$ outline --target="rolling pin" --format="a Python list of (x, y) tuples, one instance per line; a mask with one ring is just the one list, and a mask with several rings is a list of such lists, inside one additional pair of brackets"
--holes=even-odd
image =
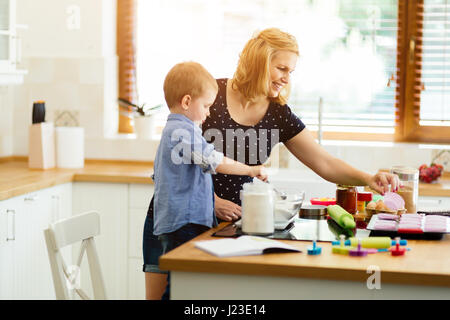
[[(390, 237), (367, 237), (365, 238), (360, 238), (361, 242), (361, 246), (364, 248), (370, 248), (385, 249), (395, 245), (397, 241), (391, 239)], [(356, 247), (358, 244), (358, 239), (354, 237), (352, 237), (344, 242), (346, 246), (351, 246)], [(407, 240), (403, 240), (403, 239), (398, 242), (402, 246), (407, 246)], [(335, 241), (331, 243), (334, 245), (339, 245), (341, 241)]]
[(356, 224), (353, 216), (340, 206), (338, 205), (331, 205), (327, 207), (328, 215), (340, 226), (345, 229), (354, 229), (356, 226)]

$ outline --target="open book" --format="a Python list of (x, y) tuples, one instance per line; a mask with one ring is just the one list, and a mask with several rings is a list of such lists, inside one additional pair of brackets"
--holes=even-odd
[(265, 253), (288, 252), (302, 252), (297, 248), (279, 241), (255, 236), (240, 236), (240, 237), (231, 239), (207, 240), (194, 242), (196, 247), (209, 253), (221, 257), (240, 256), (247, 255), (260, 255)]

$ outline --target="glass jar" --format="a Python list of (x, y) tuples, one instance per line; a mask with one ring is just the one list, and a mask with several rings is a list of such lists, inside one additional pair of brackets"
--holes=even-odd
[(345, 209), (345, 210), (351, 214), (355, 214), (357, 211), (357, 191), (355, 186), (341, 185), (337, 185), (336, 196), (336, 204), (340, 206)]
[(415, 168), (409, 167), (399, 166), (395, 166), (391, 168), (390, 172), (397, 175), (400, 181), (400, 185), (397, 192), (405, 201), (405, 208), (407, 213), (416, 213), (417, 211), (418, 194), (419, 188), (419, 170)]
[(358, 192), (357, 195), (357, 211), (361, 213), (365, 213), (366, 211), (366, 204), (372, 200), (372, 193), (370, 192)]
[(257, 182), (255, 183), (245, 183), (242, 190), (240, 191), (240, 195), (242, 207), (242, 232), (246, 234), (257, 235), (266, 235), (274, 233), (274, 191), (270, 184)]

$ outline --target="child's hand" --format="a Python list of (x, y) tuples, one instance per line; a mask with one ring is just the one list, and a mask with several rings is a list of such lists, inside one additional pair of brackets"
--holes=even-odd
[(253, 177), (255, 177), (265, 182), (266, 182), (268, 178), (265, 167), (261, 165), (259, 166), (251, 166), (250, 176)]

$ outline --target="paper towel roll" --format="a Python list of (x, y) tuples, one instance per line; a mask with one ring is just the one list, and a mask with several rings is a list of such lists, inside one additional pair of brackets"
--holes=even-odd
[(59, 168), (84, 168), (84, 128), (80, 127), (56, 127), (55, 138), (56, 136), (56, 166)]

